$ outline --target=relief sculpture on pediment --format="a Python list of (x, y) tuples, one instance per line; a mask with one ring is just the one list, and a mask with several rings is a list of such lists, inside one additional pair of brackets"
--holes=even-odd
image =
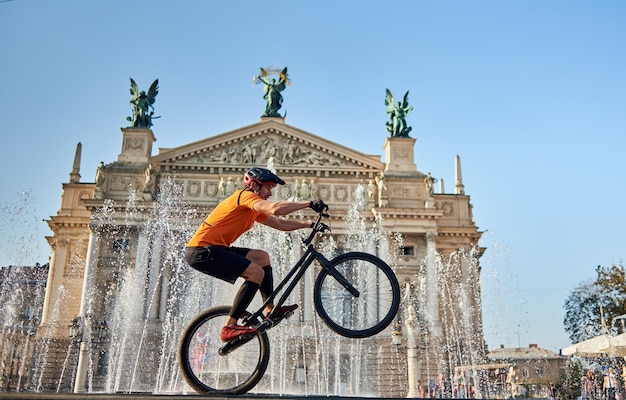
[(257, 144), (254, 142), (250, 143), (246, 142), (242, 143), (240, 151), (241, 157), (241, 162), (245, 164), (254, 163), (256, 159)]
[(199, 163), (234, 164), (254, 165), (265, 164), (269, 159), (273, 159), (276, 164), (283, 165), (343, 166), (341, 159), (303, 144), (298, 144), (296, 140), (292, 139), (285, 140), (283, 136), (272, 135), (259, 138), (250, 138), (238, 143), (227, 144), (203, 153), (189, 155), (185, 160), (186, 162)]
[(225, 163), (229, 163), (229, 154), (227, 149), (222, 149), (222, 150), (218, 152), (218, 151), (214, 152), (209, 158), (209, 161), (212, 162)]
[(292, 140), (291, 139), (288, 143), (283, 146), (281, 161), (282, 164), (292, 164), (294, 163), (296, 159), (296, 155), (299, 150)]

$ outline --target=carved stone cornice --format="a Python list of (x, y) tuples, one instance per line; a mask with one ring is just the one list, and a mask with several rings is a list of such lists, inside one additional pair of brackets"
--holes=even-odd
[(376, 208), (376, 212), (381, 215), (385, 219), (402, 219), (425, 220), (436, 220), (441, 218), (442, 214), (441, 210), (433, 209), (417, 209), (395, 208)]

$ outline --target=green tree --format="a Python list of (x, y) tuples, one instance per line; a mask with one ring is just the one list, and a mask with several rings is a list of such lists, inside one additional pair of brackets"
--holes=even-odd
[(557, 399), (574, 399), (578, 398), (581, 392), (581, 383), (584, 372), (584, 368), (582, 362), (582, 360), (574, 358), (567, 361), (566, 367), (561, 373), (560, 382), (556, 385)]
[[(585, 281), (579, 284), (570, 294), (565, 302), (564, 328), (573, 344), (605, 333), (616, 334), (617, 330), (613, 323), (615, 318), (626, 314), (626, 272), (622, 263), (608, 267), (597, 266), (595, 281)], [(601, 322), (604, 315), (605, 327)]]

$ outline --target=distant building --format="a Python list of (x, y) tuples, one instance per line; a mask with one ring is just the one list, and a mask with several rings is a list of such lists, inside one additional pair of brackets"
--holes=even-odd
[(562, 373), (566, 366), (567, 358), (548, 350), (540, 348), (537, 344), (531, 344), (526, 348), (506, 348), (502, 345), (498, 348), (491, 351), (487, 354), (487, 358), (495, 364), (502, 365), (509, 364), (508, 368), (500, 368), (498, 380), (504, 378), (503, 385), (507, 383), (506, 377), (511, 374), (510, 368), (515, 369), (516, 383), (520, 387), (521, 397), (547, 397), (547, 388), (549, 383), (557, 384), (560, 380)]
[(14, 391), (28, 387), (33, 349), (35, 344), (34, 337), (41, 318), (49, 268), (49, 264), (42, 265), (38, 264), (33, 267), (29, 266), (11, 266), (0, 268), (0, 304), (2, 308), (0, 315), (0, 347), (2, 352), (0, 359), (0, 391)]

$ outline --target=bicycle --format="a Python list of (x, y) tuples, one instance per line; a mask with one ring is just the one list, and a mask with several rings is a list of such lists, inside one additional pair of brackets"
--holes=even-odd
[[(196, 316), (183, 332), (179, 346), (178, 358), (183, 377), (190, 386), (199, 393), (243, 394), (249, 391), (262, 379), (269, 363), (270, 345), (267, 331), (281, 321), (272, 321), (274, 314), (285, 302), (311, 265), (316, 261), (321, 268), (316, 278), (313, 292), (315, 310), (327, 326), (336, 333), (349, 338), (366, 338), (381, 332), (391, 323), (397, 313), (400, 302), (400, 290), (398, 281), (392, 269), (384, 261), (373, 255), (361, 252), (347, 252), (329, 260), (315, 248), (314, 238), (330, 231), (329, 226), (321, 222), (323, 218), (331, 218), (325, 211), (319, 212), (310, 234), (303, 241), (306, 249), (300, 258), (258, 310), (246, 313), (242, 318), (243, 325), (256, 327), (258, 334), (243, 336), (226, 343), (221, 342), (219, 333), (230, 311), (231, 306), (220, 306), (209, 309)], [(273, 310), (266, 318), (263, 313), (264, 307), (282, 293)]]

